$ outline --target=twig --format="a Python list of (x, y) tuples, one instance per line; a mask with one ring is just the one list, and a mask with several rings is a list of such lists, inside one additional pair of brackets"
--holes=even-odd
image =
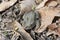
[(25, 40), (33, 40), (32, 37), (28, 34), (30, 33), (27, 33), (21, 25), (16, 21), (15, 21), (11, 24), (14, 26), (19, 28), (17, 31), (20, 33)]

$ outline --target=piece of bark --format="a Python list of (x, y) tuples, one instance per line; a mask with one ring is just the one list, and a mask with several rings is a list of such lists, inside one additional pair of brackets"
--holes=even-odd
[(7, 2), (2, 2), (0, 5), (0, 12), (5, 10), (13, 5), (18, 1), (16, 0), (11, 0)]
[(46, 28), (46, 27), (52, 23), (52, 21), (56, 15), (57, 15), (60, 10), (59, 10), (56, 8), (43, 7), (44, 8), (42, 8), (39, 10), (37, 11), (40, 13), (41, 17), (41, 25), (39, 29), (38, 28), (37, 32), (43, 32)]
[(16, 21), (15, 20), (12, 24), (13, 26), (14, 28), (14, 26), (19, 28), (17, 31), (22, 35), (23, 39), (28, 40), (33, 40), (31, 36), (30, 37), (29, 33), (27, 33), (21, 25)]

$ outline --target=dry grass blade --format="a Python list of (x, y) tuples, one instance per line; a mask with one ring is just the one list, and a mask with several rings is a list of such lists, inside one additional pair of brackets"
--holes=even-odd
[(14, 31), (16, 33), (12, 36), (11, 40), (17, 40), (20, 34), (18, 32)]

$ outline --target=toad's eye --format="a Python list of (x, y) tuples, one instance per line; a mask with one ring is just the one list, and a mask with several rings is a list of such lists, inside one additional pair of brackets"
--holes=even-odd
[(2, 0), (0, 0), (0, 3), (2, 3)]
[(11, 1), (9, 0), (2, 0), (6, 2)]
[(24, 0), (19, 0), (22, 1)]

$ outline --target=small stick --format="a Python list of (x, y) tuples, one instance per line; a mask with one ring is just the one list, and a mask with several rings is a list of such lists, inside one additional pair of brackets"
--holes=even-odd
[(27, 33), (21, 25), (16, 21), (15, 21), (12, 23), (13, 27), (18, 27), (20, 29), (17, 30), (22, 36), (25, 40), (33, 40), (29, 33)]

